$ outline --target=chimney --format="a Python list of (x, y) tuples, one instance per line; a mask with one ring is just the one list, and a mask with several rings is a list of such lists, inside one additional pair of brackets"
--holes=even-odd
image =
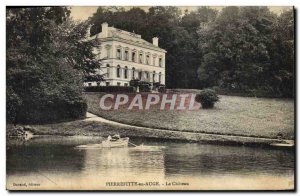
[(153, 45), (158, 46), (158, 39), (160, 38), (156, 37), (154, 37), (152, 38), (153, 44)]
[(102, 31), (101, 31), (103, 35), (103, 37), (108, 37), (108, 23), (104, 22), (105, 23), (102, 23), (101, 27), (102, 25)]

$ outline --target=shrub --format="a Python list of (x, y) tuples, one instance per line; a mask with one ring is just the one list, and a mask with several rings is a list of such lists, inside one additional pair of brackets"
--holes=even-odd
[(204, 108), (213, 108), (215, 103), (215, 102), (219, 101), (219, 98), (215, 91), (211, 89), (205, 89), (198, 94), (196, 96), (195, 100), (200, 103), (201, 103), (203, 109)]
[(83, 100), (78, 100), (71, 104), (67, 105), (67, 110), (69, 113), (67, 116), (73, 119), (75, 119), (85, 117), (87, 110), (87, 103)]
[(84, 91), (87, 92), (111, 92), (109, 93), (115, 92), (132, 93), (134, 92), (134, 87), (130, 86), (88, 86), (84, 88)]
[(142, 92), (150, 92), (151, 90), (150, 85), (148, 84), (143, 84), (139, 85), (139, 91)]
[(160, 85), (158, 88), (158, 92), (163, 93), (165, 93), (166, 92), (165, 85)]
[(57, 72), (59, 64), (53, 64), (50, 66), (47, 63), (39, 65), (37, 69), (35, 66), (29, 67), (20, 72), (23, 74), (13, 75), (10, 71), (8, 75), (9, 79), (7, 82), (7, 123), (27, 124), (55, 123), (84, 117), (87, 109), (85, 101), (82, 96), (82, 85), (81, 74), (77, 71), (69, 67), (62, 65)]
[(132, 79), (131, 81), (130, 79), (129, 85), (136, 88), (139, 86), (140, 82), (140, 80), (136, 79)]
[(6, 91), (6, 119), (7, 123), (15, 123), (15, 119), (19, 108), (22, 102), (21, 98), (10, 88), (8, 87)]
[(39, 103), (26, 103), (21, 106), (18, 112), (17, 119), (17, 123), (35, 124), (46, 123), (54, 123), (83, 118), (85, 117), (87, 109), (87, 105), (85, 100), (77, 99), (73, 103), (65, 100), (60, 100), (56, 102), (52, 101), (48, 103), (43, 102)]
[(155, 82), (154, 81), (153, 86), (157, 88), (161, 85), (160, 82)]
[(140, 81), (139, 84), (139, 91), (142, 92), (151, 92), (151, 83), (144, 81)]

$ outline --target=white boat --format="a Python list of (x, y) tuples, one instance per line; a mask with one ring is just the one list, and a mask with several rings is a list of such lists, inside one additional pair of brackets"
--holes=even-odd
[(120, 135), (116, 135), (112, 136), (107, 136), (109, 137), (105, 140), (101, 142), (103, 143), (98, 144), (94, 144), (80, 145), (75, 147), (75, 148), (80, 149), (93, 149), (106, 148), (123, 147), (128, 147), (129, 139), (129, 137), (121, 138)]
[(110, 148), (115, 147), (127, 147), (129, 142), (129, 138), (127, 137), (123, 138), (119, 138), (115, 139), (108, 138), (107, 140), (103, 141), (102, 142), (102, 147)]
[(284, 142), (280, 143), (271, 143), (270, 145), (274, 147), (290, 148), (292, 148), (294, 147), (294, 140), (285, 140)]
[(284, 148), (290, 148), (294, 147), (294, 144), (288, 143), (274, 143), (270, 144), (271, 146), (278, 147), (284, 147), (282, 148), (286, 147)]

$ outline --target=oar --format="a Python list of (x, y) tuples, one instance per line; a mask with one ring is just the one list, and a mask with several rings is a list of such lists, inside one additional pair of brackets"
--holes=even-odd
[(138, 146), (130, 142), (127, 142), (130, 144), (136, 147)]

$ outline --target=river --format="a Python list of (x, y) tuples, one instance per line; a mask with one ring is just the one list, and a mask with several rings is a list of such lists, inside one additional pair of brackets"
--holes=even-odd
[(86, 144), (99, 143), (104, 139), (100, 137), (50, 136), (40, 136), (27, 141), (7, 140), (7, 188), (24, 190), (31, 189), (39, 190), (50, 189), (58, 190), (62, 189), (125, 190), (137, 189), (146, 190), (207, 190), (258, 189), (266, 190), (281, 189), (293, 189), (294, 183), (294, 151), (289, 150), (255, 147), (219, 145), (165, 141), (159, 141), (144, 139), (130, 139), (134, 143), (160, 147), (145, 151), (132, 148), (77, 149), (76, 146)]

